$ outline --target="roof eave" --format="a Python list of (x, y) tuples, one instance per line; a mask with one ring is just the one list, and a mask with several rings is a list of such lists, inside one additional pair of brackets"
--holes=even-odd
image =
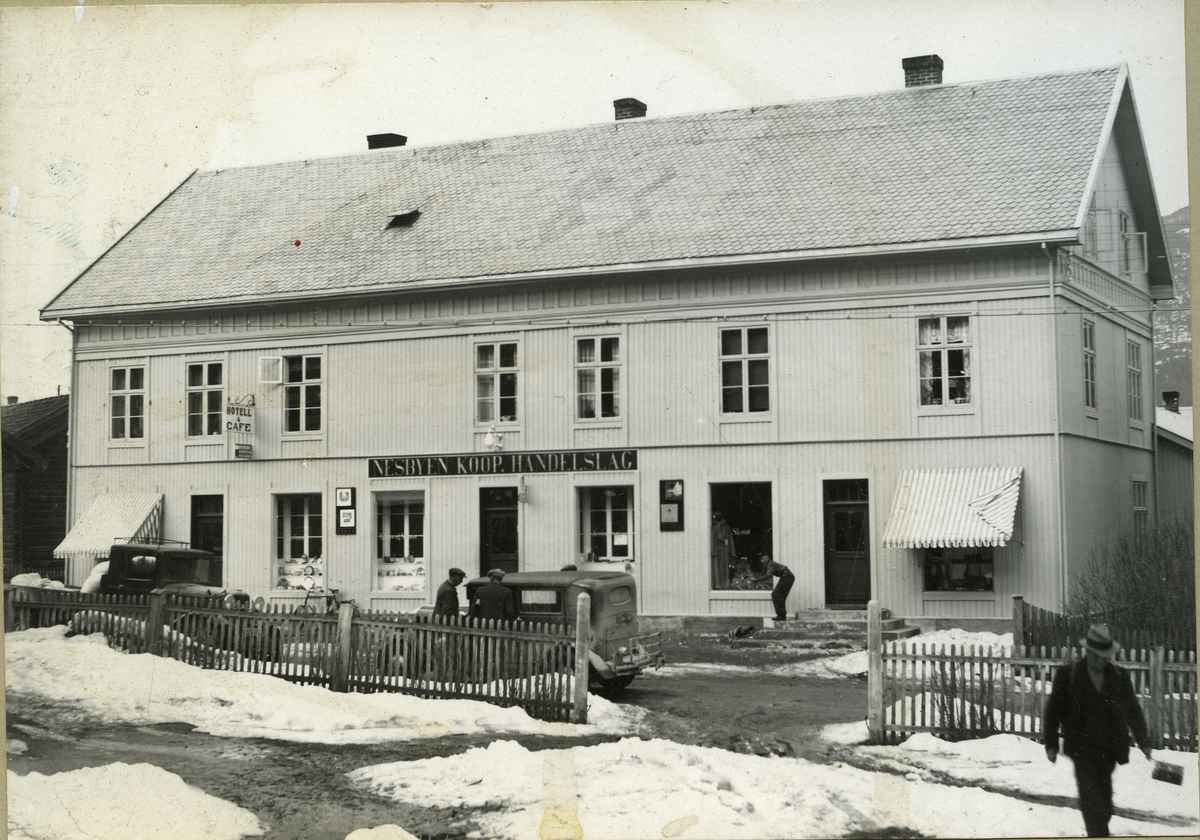
[(548, 269), (492, 275), (448, 277), (403, 282), (385, 286), (377, 285), (297, 292), (270, 296), (252, 295), (185, 301), (54, 310), (48, 307), (40, 312), (40, 319), (47, 321), (63, 320), (76, 321), (92, 317), (107, 317), (130, 312), (146, 313), (243, 308), (254, 303), (275, 305), (337, 299), (353, 296), (454, 287), (467, 288), (544, 280), (574, 279), (613, 274), (666, 271), (745, 265), (773, 265), (792, 262), (807, 262), (840, 258), (902, 256), (924, 253), (942, 254), (973, 249), (1049, 245), (1075, 245), (1080, 241), (1078, 228), (989, 236), (747, 254), (721, 255), (640, 262)]

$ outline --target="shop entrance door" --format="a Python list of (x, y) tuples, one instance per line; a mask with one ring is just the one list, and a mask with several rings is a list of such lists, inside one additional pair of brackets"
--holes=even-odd
[(484, 576), (492, 569), (500, 569), (508, 573), (519, 571), (518, 548), (519, 544), (517, 487), (490, 487), (480, 489), (480, 575)]
[(865, 608), (871, 593), (870, 568), (868, 483), (866, 479), (828, 480), (824, 482), (824, 518), (826, 605), (831, 608)]

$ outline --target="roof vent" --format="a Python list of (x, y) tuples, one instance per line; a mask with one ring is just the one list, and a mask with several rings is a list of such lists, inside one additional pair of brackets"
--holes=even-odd
[(1163, 407), (1172, 412), (1178, 414), (1179, 410), (1180, 393), (1177, 391), (1162, 391)]
[(647, 110), (647, 105), (634, 98), (621, 98), (623, 99), (614, 100), (613, 104), (615, 109), (615, 120), (621, 120), (635, 118), (645, 117)]
[(910, 87), (942, 84), (943, 59), (936, 55), (902, 58), (902, 65), (905, 75), (905, 86)]
[(411, 227), (422, 213), (419, 209), (415, 209), (409, 212), (392, 216), (387, 228), (404, 228)]
[(382, 134), (367, 135), (368, 149), (375, 149), (405, 146), (407, 140), (406, 136), (393, 133), (386, 133)]

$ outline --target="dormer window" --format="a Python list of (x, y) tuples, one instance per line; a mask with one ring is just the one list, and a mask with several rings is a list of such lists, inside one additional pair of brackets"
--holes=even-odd
[(406, 213), (393, 215), (387, 226), (388, 229), (395, 228), (404, 228), (411, 227), (419, 217), (421, 213), (419, 209), (415, 209)]

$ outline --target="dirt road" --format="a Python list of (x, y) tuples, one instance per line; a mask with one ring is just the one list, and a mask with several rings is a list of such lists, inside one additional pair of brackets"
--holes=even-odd
[[(425, 839), (462, 837), (470, 829), (459, 822), (465, 815), (455, 811), (412, 807), (366, 794), (349, 785), (344, 774), (357, 768), (382, 763), (456, 754), (491, 741), (486, 737), (454, 737), (378, 745), (308, 745), (258, 739), (233, 740), (206, 735), (181, 724), (138, 727), (99, 727), (42, 709), (24, 719), (19, 708), (8, 712), (8, 736), (22, 740), (28, 748), (24, 755), (9, 756), (9, 769), (19, 774), (34, 772), (47, 774), (117, 762), (154, 764), (181, 777), (185, 782), (255, 813), (268, 830), (265, 840), (340, 840), (357, 828), (394, 823)], [(827, 757), (814, 734), (827, 723), (861, 720), (865, 712), (866, 680), (829, 680), (775, 677), (764, 674), (701, 675), (682, 671), (675, 675), (645, 676), (611, 699), (643, 707), (648, 713), (638, 735), (765, 755), (795, 755), (819, 762)], [(667, 650), (673, 661), (718, 661), (755, 666), (784, 660), (775, 652), (738, 653), (717, 640), (694, 640)], [(522, 736), (513, 738), (530, 749), (549, 749), (614, 740), (604, 736), (574, 739)]]

